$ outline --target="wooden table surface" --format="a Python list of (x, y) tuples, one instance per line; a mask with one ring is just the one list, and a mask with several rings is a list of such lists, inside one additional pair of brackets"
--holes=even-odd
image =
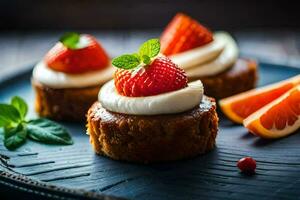
[[(240, 55), (254, 58), (260, 61), (293, 66), (300, 67), (300, 32), (294, 31), (280, 31), (270, 30), (266, 31), (260, 30), (250, 30), (246, 31), (236, 31), (233, 34), (237, 41), (240, 48)], [(16, 70), (23, 70), (29, 67), (34, 63), (41, 59), (48, 49), (52, 47), (62, 33), (62, 31), (47, 31), (25, 32), (10, 31), (8, 32), (0, 32), (0, 73), (5, 74), (9, 74)], [(149, 38), (159, 36), (159, 31), (155, 30), (141, 31), (84, 31), (84, 32), (93, 34), (99, 39), (112, 58), (113, 57), (125, 52), (131, 52), (135, 50), (141, 42)]]

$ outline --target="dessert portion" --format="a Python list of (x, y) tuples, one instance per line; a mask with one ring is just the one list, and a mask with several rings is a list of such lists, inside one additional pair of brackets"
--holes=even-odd
[(223, 112), (228, 118), (237, 123), (243, 123), (246, 128), (252, 133), (258, 136), (270, 139), (283, 137), (293, 133), (300, 128), (300, 75), (296, 76), (283, 81), (252, 90), (223, 99), (219, 101), (220, 106)]
[(253, 88), (255, 87), (257, 76), (257, 65), (255, 61), (248, 59), (243, 59), (239, 58), (239, 50), (235, 41), (227, 32), (219, 32), (213, 33), (208, 29), (195, 20), (184, 14), (178, 13), (167, 26), (162, 34), (160, 39), (162, 47), (162, 53), (169, 57), (172, 61), (185, 70), (188, 77), (189, 81), (197, 80), (201, 80), (205, 88), (205, 93), (218, 99), (224, 98)]
[(118, 57), (113, 60), (113, 65), (118, 68), (115, 72), (114, 79), (105, 84), (99, 92), (98, 101), (94, 103), (89, 110), (87, 115), (88, 119), (87, 132), (90, 136), (90, 141), (94, 149), (97, 154), (104, 155), (117, 160), (122, 160), (145, 163), (167, 161), (182, 159), (192, 157), (206, 152), (214, 148), (218, 127), (218, 117), (216, 111), (216, 104), (214, 99), (204, 96), (204, 91), (203, 86), (200, 80), (189, 83), (185, 72), (164, 55), (159, 54), (160, 48), (160, 44), (158, 39), (152, 39), (142, 44), (138, 53), (132, 54), (128, 54)]
[(97, 99), (99, 89), (104, 83), (111, 79), (115, 68), (111, 66), (109, 57), (103, 48), (93, 36), (85, 34), (67, 33), (61, 37), (58, 43), (47, 53), (42, 61), (41, 61), (34, 67), (32, 77), (32, 85), (36, 92), (35, 105), (36, 110), (39, 115), (57, 120), (72, 121), (85, 121), (85, 115), (88, 109)]

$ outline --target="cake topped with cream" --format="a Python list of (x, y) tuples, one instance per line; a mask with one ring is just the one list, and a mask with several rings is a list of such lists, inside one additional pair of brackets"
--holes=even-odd
[(191, 157), (208, 152), (214, 148), (218, 129), (218, 117), (216, 111), (216, 104), (214, 99), (204, 95), (203, 85), (200, 80), (188, 83), (188, 79), (185, 71), (172, 61), (171, 59), (160, 53), (160, 44), (159, 39), (150, 39), (141, 45), (139, 49), (136, 53), (126, 54), (113, 59), (112, 63), (117, 69), (114, 74), (114, 79), (102, 86), (98, 95), (98, 101), (91, 106), (87, 113), (87, 133), (89, 134), (91, 143), (96, 153), (118, 160), (122, 160), (145, 163), (177, 160)]
[(72, 32), (74, 33), (65, 33), (46, 54), (42, 60), (34, 67), (31, 81), (33, 88), (35, 91), (35, 108), (37, 113), (41, 116), (51, 118), (56, 120), (73, 121), (86, 121), (86, 112), (91, 105), (98, 99), (98, 91), (103, 84), (112, 79), (114, 71), (109, 57), (105, 50), (97, 40), (96, 38), (88, 34), (80, 34)]
[(80, 88), (98, 85), (112, 79), (113, 69), (111, 65), (109, 57), (96, 38), (88, 34), (66, 33), (59, 40), (47, 53), (42, 61), (36, 65), (33, 71), (33, 78), (43, 84), (52, 88)]
[(121, 113), (137, 115), (151, 115), (177, 113), (183, 112), (197, 106), (201, 102), (203, 94), (203, 87), (200, 80), (187, 84), (188, 80), (184, 70), (180, 68), (167, 57), (159, 53), (160, 51), (160, 43), (158, 39), (150, 39), (141, 45), (137, 53), (123, 55), (112, 60), (112, 64), (119, 69), (115, 70), (114, 79), (103, 86), (99, 93), (99, 100), (103, 107), (110, 111)]
[(168, 25), (162, 34), (161, 39), (162, 53), (170, 57), (172, 61), (184, 69), (189, 77), (200, 76), (209, 76), (218, 74), (232, 67), (238, 58), (239, 51), (236, 43), (232, 37), (227, 32), (217, 32), (213, 34), (211, 31), (192, 18), (179, 12)]

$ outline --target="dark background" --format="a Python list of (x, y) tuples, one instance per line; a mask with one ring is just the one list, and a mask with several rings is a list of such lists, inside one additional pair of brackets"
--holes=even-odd
[(66, 29), (151, 29), (164, 27), (174, 14), (179, 11), (183, 11), (188, 14), (199, 20), (213, 29), (217, 29), (236, 30), (254, 28), (299, 28), (300, 11), (297, 3), (291, 3), (296, 1), (289, 1), (285, 0), (275, 1), (263, 0), (261, 1), (251, 0), (153, 0), (0, 0), (0, 29), (5, 30), (26, 30), (45, 29), (49, 30)]
[(229, 32), (237, 41), (240, 51), (240, 56), (254, 59), (265, 62), (300, 67), (300, 13), (297, 1), (279, 0), (175, 0), (0, 0), (0, 74), (7, 74), (13, 73), (18, 70), (31, 68), (34, 63), (38, 62), (55, 43), (62, 34), (67, 31), (73, 31), (92, 34), (100, 41), (108, 53), (112, 57), (128, 52), (133, 52), (141, 42), (152, 37), (159, 37), (165, 26), (177, 12), (184, 12), (201, 22), (213, 31), (222, 30)]

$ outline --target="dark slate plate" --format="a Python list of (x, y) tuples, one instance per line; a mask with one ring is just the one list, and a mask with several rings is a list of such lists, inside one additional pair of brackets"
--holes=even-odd
[[(279, 140), (269, 141), (252, 136), (242, 126), (234, 125), (221, 116), (220, 129), (217, 139), (217, 148), (208, 154), (188, 160), (162, 164), (140, 165), (116, 161), (95, 155), (89, 143), (88, 137), (85, 133), (85, 124), (64, 124), (71, 132), (76, 144), (70, 146), (45, 145), (28, 141), (27, 144), (15, 151), (8, 151), (0, 143), (1, 169), (0, 184), (16, 191), (24, 190), (31, 193), (35, 191), (38, 195), (45, 195), (49, 197), (65, 197), (82, 199), (83, 197), (100, 199), (105, 195), (136, 199), (300, 199), (300, 134), (295, 134)], [(8, 101), (12, 96), (17, 95), (24, 97), (31, 104), (30, 115), (35, 115), (32, 108), (33, 100), (33, 92), (30, 85), (30, 72), (22, 73), (0, 83), (0, 102)], [(300, 70), (295, 68), (260, 63), (260, 85), (271, 83), (299, 74)], [(257, 161), (258, 166), (256, 176), (246, 176), (240, 173), (236, 167), (236, 161), (245, 156), (253, 156)]]

